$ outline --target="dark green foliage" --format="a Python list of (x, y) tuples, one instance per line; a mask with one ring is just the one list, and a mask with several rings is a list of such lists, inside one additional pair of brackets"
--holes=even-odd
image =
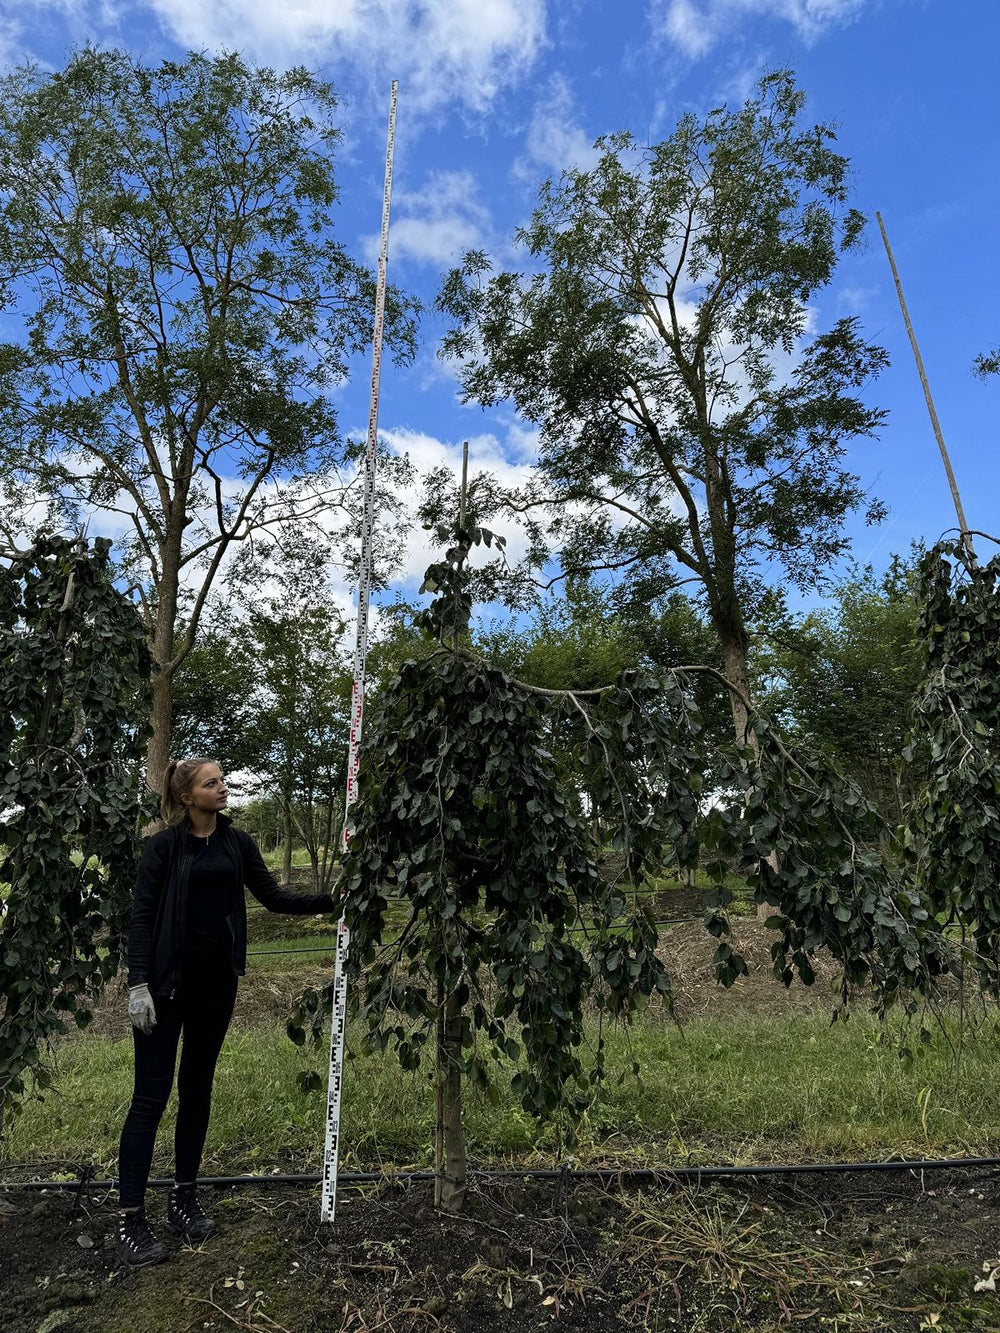
[[(417, 1068), (445, 1013), (460, 1017), (462, 1071), (487, 1085), (485, 1056), (524, 1060), (512, 1078), (526, 1108), (541, 1116), (588, 1092), (580, 1055), (583, 1001), (626, 1021), (646, 995), (669, 994), (669, 980), (655, 954), (656, 926), (642, 909), (628, 916), (628, 894), (603, 882), (596, 871), (595, 823), (624, 855), (623, 890), (640, 882), (647, 870), (704, 863), (720, 885), (731, 866), (751, 884), (757, 901), (775, 907), (774, 971), (785, 984), (814, 981), (812, 955), (825, 948), (842, 964), (840, 999), (845, 1009), (858, 987), (868, 986), (876, 1009), (928, 994), (952, 958), (922, 900), (875, 845), (880, 821), (856, 784), (807, 751), (793, 752), (746, 698), (756, 744), (720, 743), (704, 729), (691, 686), (703, 676), (725, 680), (708, 664), (623, 672), (613, 684), (587, 691), (553, 690), (520, 682), (485, 664), (465, 645), (467, 533), (430, 575), (443, 603), (424, 619), (441, 643), (431, 654), (405, 664), (369, 719), (361, 761), (361, 785), (340, 889), (352, 937), (353, 999), (375, 1047), (391, 1046), (405, 1069)], [(705, 925), (717, 937), (716, 976), (728, 986), (747, 968), (726, 937), (728, 890), (720, 888)], [(304, 996), (288, 1027), (294, 1041), (322, 1022), (318, 996)], [(386, 941), (388, 896), (404, 899), (410, 915), (398, 939)], [(589, 795), (594, 822), (581, 811), (581, 788)]]
[[(588, 1080), (580, 1059), (584, 1000), (588, 996), (612, 1017), (627, 1019), (645, 996), (670, 993), (667, 974), (655, 955), (656, 931), (648, 909), (634, 910), (623, 933), (611, 929), (629, 911), (625, 899), (598, 875), (588, 827), (550, 749), (545, 691), (522, 686), (465, 650), (471, 601), (466, 560), (472, 544), (493, 542), (493, 533), (474, 527), (457, 531), (442, 560), (429, 567), (424, 587), (439, 594), (419, 621), (439, 648), (407, 664), (381, 694), (367, 721), (351, 840), (339, 889), (351, 934), (352, 1002), (367, 1021), (369, 1042), (378, 1047), (392, 1046), (405, 1069), (417, 1068), (428, 1044), (441, 1074), (442, 1056), (432, 1039), (445, 1021), (461, 1054), (461, 1072), (485, 1088), (490, 1085), (489, 1060), (524, 1060), (512, 1083), (527, 1110), (543, 1116), (586, 1094)], [(315, 993), (305, 994), (288, 1026), (292, 1040), (303, 1041), (308, 1023), (316, 1034), (323, 1015)], [(384, 942), (389, 893), (406, 901), (410, 917), (397, 941)], [(596, 1075), (603, 1072), (603, 1048), (596, 1051)], [(585, 717), (598, 747), (604, 743)], [(555, 706), (573, 706), (560, 694)]]
[[(732, 755), (728, 788), (740, 794), (738, 799), (715, 808), (705, 818), (700, 845), (717, 859), (708, 861), (708, 872), (722, 881), (725, 857), (753, 886), (755, 899), (777, 909), (767, 923), (779, 932), (772, 948), (775, 973), (787, 986), (796, 974), (808, 985), (815, 979), (810, 957), (822, 947), (842, 964), (840, 995), (845, 1006), (859, 986), (870, 986), (873, 1006), (881, 1012), (909, 993), (932, 995), (935, 978), (948, 969), (953, 959), (919, 891), (902, 875), (895, 862), (877, 846), (881, 821), (854, 781), (839, 774), (827, 761), (798, 745), (792, 753), (763, 717), (752, 722), (760, 745), (756, 756), (748, 747), (741, 760)], [(724, 942), (717, 957), (717, 976), (729, 985), (745, 966)], [(709, 912), (706, 925), (720, 939), (730, 932), (723, 910)], [(716, 899), (722, 910), (732, 894), (721, 888)], [(777, 866), (768, 861), (777, 852)]]
[[(464, 564), (473, 545), (490, 547), (495, 543), (501, 554), (506, 539), (470, 521), (466, 527), (451, 531), (443, 524), (436, 525), (435, 534), (439, 542), (447, 546), (442, 558), (428, 567), (419, 592), (436, 594), (429, 606), (414, 617), (414, 623), (433, 639), (452, 642), (468, 636), (473, 602), (472, 583), (473, 574)], [(446, 545), (452, 539), (454, 544)]]
[[(585, 726), (589, 765), (584, 780), (626, 861), (628, 879), (637, 883), (645, 870), (671, 864), (681, 867), (702, 863), (720, 885), (732, 868), (750, 884), (757, 902), (776, 909), (769, 923), (778, 933), (772, 948), (775, 975), (788, 986), (796, 974), (807, 985), (815, 979), (811, 959), (817, 949), (826, 949), (842, 964), (841, 1001), (846, 1006), (861, 985), (871, 988), (873, 1004), (882, 1011), (907, 992), (932, 993), (934, 979), (948, 967), (950, 956), (921, 898), (878, 845), (882, 822), (856, 783), (804, 746), (789, 748), (777, 729), (747, 702), (756, 744), (723, 742), (704, 730), (690, 685), (704, 673), (718, 677), (713, 668), (694, 665), (668, 671), (627, 673), (588, 708)], [(733, 893), (721, 887), (705, 919), (708, 930), (721, 940), (715, 958), (717, 979), (730, 986), (747, 967), (726, 939), (731, 930), (724, 911)], [(583, 708), (572, 696), (558, 706)]]
[(930, 777), (908, 815), (905, 840), (915, 881), (935, 914), (968, 932), (982, 984), (994, 995), (1000, 994), (1000, 749), (997, 742), (1000, 735), (1000, 554), (983, 566), (973, 562), (961, 541), (940, 543), (922, 561), (921, 633), (925, 644), (924, 680), (914, 706), (914, 733), (906, 755), (919, 743), (930, 749)]
[[(407, 664), (369, 721), (355, 829), (342, 883), (355, 969), (365, 970), (357, 999), (375, 1042), (393, 1044), (404, 1067), (416, 1067), (436, 1010), (437, 984), (461, 997), (468, 1074), (485, 1081), (486, 1070), (472, 1044), (477, 1031), (487, 1038), (497, 1058), (525, 1054), (527, 1066), (514, 1076), (525, 1106), (535, 1114), (554, 1110), (570, 1082), (581, 1079), (582, 1003), (589, 992), (615, 1016), (631, 1013), (639, 995), (668, 991), (665, 973), (653, 953), (655, 929), (640, 911), (627, 935), (610, 937), (607, 929), (626, 905), (598, 876), (583, 822), (560, 790), (538, 699), (470, 656), (443, 649), (432, 657)], [(386, 895), (391, 892), (407, 901), (411, 915), (398, 943), (384, 948)], [(589, 937), (569, 933), (580, 915), (593, 923)]]
[(0, 993), (6, 1004), (0, 1016), (0, 1120), (25, 1091), (25, 1073), (30, 1070), (36, 1086), (48, 1086), (42, 1046), (65, 1028), (66, 1015), (83, 1028), (104, 983), (117, 972), (120, 938), (130, 900), (139, 820), (144, 811), (143, 756), (149, 663), (143, 628), (134, 606), (113, 587), (108, 540), (87, 543), (42, 535), (31, 550), (0, 566), (0, 841), (0, 891), (7, 901), (0, 903)]

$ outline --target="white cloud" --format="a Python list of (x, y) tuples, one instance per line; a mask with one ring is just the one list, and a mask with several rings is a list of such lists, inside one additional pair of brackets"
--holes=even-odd
[(15, 19), (5, 16), (0, 19), (0, 65), (6, 68), (19, 63), (24, 59), (26, 52), (22, 42), (22, 27)]
[(398, 77), (408, 107), (426, 109), (456, 100), (477, 111), (486, 108), (501, 87), (524, 76), (545, 41), (545, 0), (397, 0), (292, 0), (284, 5), (265, 0), (151, 0), (152, 7), (168, 30), (185, 46), (238, 48), (258, 59), (281, 63), (345, 60), (360, 66), (381, 83)]
[(750, 18), (767, 18), (790, 23), (805, 43), (815, 42), (828, 27), (849, 22), (864, 9), (865, 0), (653, 0), (650, 10), (650, 20), (655, 36), (676, 45), (686, 55), (694, 59), (704, 55), (714, 46)]
[(515, 174), (522, 179), (533, 181), (537, 178), (539, 168), (554, 175), (573, 168), (587, 170), (596, 163), (598, 156), (590, 137), (578, 122), (579, 113), (569, 81), (562, 74), (555, 74), (550, 79), (545, 90), (535, 105), (526, 138), (525, 151), (514, 167)]
[[(431, 172), (420, 190), (397, 191), (390, 233), (390, 259), (408, 260), (440, 267), (457, 262), (466, 250), (488, 246), (491, 223), (489, 212), (480, 200), (477, 183), (470, 171), (441, 171)], [(379, 237), (373, 234), (363, 238), (363, 248), (371, 262), (377, 257)]]
[(882, 294), (882, 288), (877, 285), (849, 285), (838, 289), (836, 296), (836, 306), (838, 313), (850, 316), (859, 316), (867, 312)]
[(479, 240), (479, 234), (475, 226), (466, 218), (454, 215), (441, 218), (425, 218), (409, 217), (401, 219), (394, 227), (392, 242), (395, 259), (408, 259), (439, 266), (458, 259), (467, 250), (475, 247)]

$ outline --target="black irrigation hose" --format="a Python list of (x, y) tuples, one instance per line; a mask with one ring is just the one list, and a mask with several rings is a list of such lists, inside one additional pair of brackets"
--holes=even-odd
[[(588, 1180), (623, 1184), (691, 1182), (697, 1183), (713, 1179), (783, 1175), (974, 1169), (1000, 1167), (1000, 1155), (983, 1157), (880, 1161), (773, 1164), (742, 1166), (728, 1165), (701, 1167), (634, 1168), (630, 1167), (469, 1170), (469, 1178), (493, 1180)], [(206, 1186), (316, 1185), (323, 1181), (322, 1173), (199, 1177), (199, 1183)], [(340, 1172), (338, 1182), (344, 1185), (385, 1184), (392, 1185), (435, 1180), (433, 1170), (394, 1173)], [(0, 1182), (0, 1191), (64, 1189), (114, 1189), (118, 1183), (114, 1180), (95, 1180), (82, 1173), (76, 1181)], [(147, 1182), (150, 1188), (168, 1188), (174, 1184), (173, 1179), (152, 1179)]]

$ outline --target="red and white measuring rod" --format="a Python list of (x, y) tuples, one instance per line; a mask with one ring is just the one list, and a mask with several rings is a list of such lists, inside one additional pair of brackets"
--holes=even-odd
[[(346, 851), (352, 829), (349, 812), (356, 798), (364, 703), (371, 577), (377, 433), (388, 250), (388, 239), (398, 82), (393, 80), (391, 87), (372, 356), (370, 408), (364, 469), (364, 501), (357, 620), (342, 850)], [(347, 1004), (346, 966), (349, 947), (349, 932), (343, 916), (338, 926), (331, 1025), (331, 1040), (322, 1190), (321, 1221), (332, 1222), (335, 1217), (339, 1156), (341, 1108)]]

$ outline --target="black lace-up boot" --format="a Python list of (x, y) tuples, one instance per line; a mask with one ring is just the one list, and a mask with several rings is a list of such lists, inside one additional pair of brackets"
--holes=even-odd
[(201, 1242), (216, 1230), (216, 1224), (205, 1212), (199, 1201), (195, 1184), (187, 1184), (173, 1186), (168, 1197), (167, 1222), (170, 1227), (189, 1241)]
[(119, 1262), (132, 1266), (145, 1266), (159, 1263), (165, 1260), (168, 1252), (163, 1244), (157, 1240), (148, 1222), (144, 1207), (130, 1212), (119, 1213), (116, 1246), (116, 1257)]

